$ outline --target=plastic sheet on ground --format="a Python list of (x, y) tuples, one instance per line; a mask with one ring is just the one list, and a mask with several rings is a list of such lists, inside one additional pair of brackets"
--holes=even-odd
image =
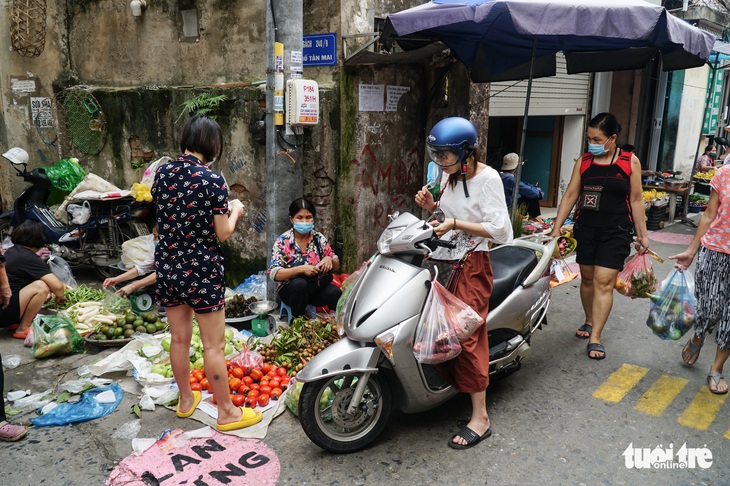
[[(123, 398), (123, 392), (119, 384), (113, 383), (105, 387), (95, 388), (83, 393), (80, 401), (73, 403), (65, 403), (60, 405), (44, 415), (36, 418), (31, 418), (30, 422), (37, 426), (65, 425), (100, 418), (109, 414), (115, 410)], [(113, 401), (109, 402), (104, 399), (102, 404), (96, 398), (108, 391), (113, 392)]]

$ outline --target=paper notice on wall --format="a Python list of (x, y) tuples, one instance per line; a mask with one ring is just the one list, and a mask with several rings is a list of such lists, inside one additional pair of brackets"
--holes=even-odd
[(384, 101), (385, 85), (379, 85), (359, 84), (359, 111), (384, 111)]
[(406, 93), (411, 89), (406, 86), (395, 86), (387, 85), (386, 110), (388, 112), (393, 112), (397, 110), (398, 102), (401, 96)]
[(31, 97), (30, 101), (33, 126), (40, 128), (53, 128), (52, 109), (52, 103), (51, 98), (45, 97)]
[(36, 81), (33, 79), (10, 78), (11, 90), (12, 92), (17, 95), (21, 94), (34, 93), (37, 91)]

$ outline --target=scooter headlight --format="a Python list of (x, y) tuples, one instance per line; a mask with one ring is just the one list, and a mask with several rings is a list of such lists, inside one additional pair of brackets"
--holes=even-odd
[(393, 239), (400, 235), (404, 231), (406, 227), (402, 226), (403, 227), (388, 228), (384, 230), (379, 239), (377, 243), (378, 251), (382, 254), (386, 254), (390, 253), (390, 245)]

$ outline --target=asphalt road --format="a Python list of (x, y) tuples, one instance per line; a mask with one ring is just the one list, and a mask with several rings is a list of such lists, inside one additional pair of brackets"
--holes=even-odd
[[(271, 464), (278, 462), (279, 471), (270, 468), (267, 476), (227, 477), (218, 481), (202, 477), (186, 484), (329, 484), (333, 485), (412, 484), (500, 484), (504, 485), (585, 484), (728, 484), (730, 440), (730, 413), (725, 398), (708, 394), (705, 377), (715, 351), (714, 340), (709, 340), (694, 367), (685, 367), (680, 360), (682, 341), (660, 341), (645, 325), (649, 305), (646, 299), (631, 300), (616, 293), (613, 311), (602, 339), (608, 356), (600, 362), (586, 357), (586, 341), (572, 336), (582, 320), (577, 280), (555, 288), (547, 327), (533, 336), (533, 357), (519, 372), (488, 387), (488, 405), (494, 433), (490, 439), (467, 451), (450, 450), (445, 443), (457, 430), (455, 420), (469, 413), (469, 398), (460, 395), (438, 409), (415, 415), (396, 414), (380, 439), (367, 450), (348, 455), (329, 455), (311, 443), (289, 411), (273, 421), (263, 442), (271, 450)], [(138, 398), (127, 392), (120, 406), (110, 416), (73, 426), (32, 428), (24, 441), (0, 444), (1, 483), (14, 486), (103, 484), (117, 464), (132, 453), (131, 440), (110, 437), (119, 427), (136, 419), (128, 412)], [(0, 336), (1, 355), (22, 355), (22, 366), (5, 372), (5, 391), (30, 388), (37, 393), (69, 379), (77, 367), (94, 361), (111, 351), (35, 362), (18, 343), (3, 332)], [(143, 412), (139, 437), (159, 437), (164, 430), (178, 428), (189, 430), (201, 427), (197, 421), (177, 419), (172, 412), (159, 407), (153, 412)], [(682, 250), (694, 230), (685, 224), (678, 223), (651, 235), (653, 250), (665, 257)], [(627, 467), (628, 456), (637, 457), (630, 448), (670, 450), (669, 469)], [(677, 468), (682, 444), (692, 457), (702, 456), (693, 467)], [(654, 266), (660, 280), (670, 273), (673, 266), (668, 262)], [(172, 477), (159, 484), (183, 484)], [(20, 416), (22, 422), (35, 414)]]

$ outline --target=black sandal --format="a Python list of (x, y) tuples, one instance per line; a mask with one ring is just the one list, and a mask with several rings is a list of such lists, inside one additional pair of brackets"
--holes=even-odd
[[(468, 427), (464, 427), (459, 433), (455, 435), (450, 439), (448, 443), (449, 447), (459, 450), (466, 449), (470, 448), (477, 444), (483, 440), (491, 436), (492, 432), (490, 426), (484, 434), (480, 436), (474, 431)], [(454, 443), (453, 440), (455, 437), (459, 436), (466, 440), (467, 443), (464, 445)]]
[[(578, 328), (575, 334), (575, 336), (581, 339), (589, 339), (592, 332), (592, 325), (585, 323), (583, 325)], [(586, 336), (578, 334), (578, 332), (585, 332), (589, 334)]]
[[(597, 360), (601, 360), (605, 358), (606, 354), (604, 346), (600, 343), (588, 343), (587, 348), (587, 353), (589, 358)], [(592, 356), (590, 352), (595, 352), (593, 351), (603, 353), (602, 355), (598, 356)]]

